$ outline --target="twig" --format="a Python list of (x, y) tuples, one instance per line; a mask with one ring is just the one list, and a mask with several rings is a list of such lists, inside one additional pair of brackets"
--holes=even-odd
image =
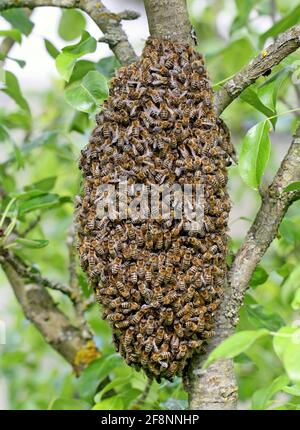
[(26, 237), (39, 223), (41, 219), (41, 215), (38, 215), (28, 226), (22, 233), (18, 233), (18, 237)]
[(10, 8), (22, 8), (26, 7), (32, 9), (36, 7), (49, 6), (54, 6), (64, 8), (78, 8), (85, 12), (92, 18), (102, 31), (111, 49), (119, 60), (121, 64), (128, 64), (134, 61), (138, 58), (129, 42), (120, 22), (123, 19), (135, 19), (139, 15), (134, 12), (125, 11), (124, 13), (115, 14), (109, 11), (100, 0), (2, 0), (0, 3), (0, 12)]
[(59, 291), (67, 295), (71, 298), (72, 296), (72, 291), (70, 287), (57, 282), (53, 282), (37, 273), (32, 272), (28, 266), (22, 261), (21, 261), (19, 257), (14, 256), (8, 252), (0, 249), (0, 262), (3, 263), (7, 262), (11, 266), (22, 279), (32, 282), (37, 283), (42, 286), (50, 289)]
[(246, 88), (252, 84), (268, 70), (277, 65), (286, 57), (299, 48), (300, 44), (300, 25), (297, 25), (280, 35), (276, 41), (265, 49), (246, 66), (241, 70), (235, 74), (233, 78), (226, 82), (224, 86), (216, 92), (215, 99), (216, 113), (221, 114), (230, 103), (242, 93)]
[(143, 392), (137, 400), (135, 404), (133, 405), (133, 409), (136, 410), (140, 409), (144, 404), (148, 396), (152, 385), (153, 379), (149, 378), (148, 379)]

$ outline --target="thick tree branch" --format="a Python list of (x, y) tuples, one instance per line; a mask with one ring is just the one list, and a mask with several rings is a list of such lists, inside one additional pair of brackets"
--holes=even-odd
[(36, 283), (29, 284), (25, 284), (22, 278), (2, 253), (0, 261), (1, 266), (9, 281), (26, 317), (37, 327), (48, 344), (52, 346), (59, 354), (69, 362), (77, 374), (91, 362), (100, 355), (92, 339), (91, 335), (87, 335), (87, 332), (79, 327), (74, 326), (66, 315), (60, 310), (47, 290), (44, 286)]
[(129, 64), (137, 59), (135, 52), (129, 42), (120, 22), (123, 19), (134, 19), (138, 17), (137, 13), (129, 11), (124, 12), (119, 14), (115, 14), (111, 12), (105, 7), (101, 1), (97, 0), (2, 0), (0, 3), (0, 12), (12, 8), (27, 8), (32, 9), (36, 7), (49, 6), (54, 6), (62, 8), (77, 8), (87, 13), (95, 22), (99, 27), (103, 33), (106, 41), (118, 59), (123, 64)]
[(217, 113), (221, 114), (227, 106), (245, 90), (249, 86), (253, 83), (268, 70), (277, 65), (285, 58), (300, 47), (300, 25), (297, 25), (280, 35), (275, 42), (270, 45), (265, 49), (246, 66), (238, 72), (217, 91), (215, 97), (215, 102)]
[(291, 182), (300, 181), (300, 125), (295, 133), (293, 140), (288, 152), (284, 158), (279, 169), (274, 178), (272, 183), (264, 195), (260, 209), (257, 214), (255, 220), (248, 233), (234, 260), (230, 273), (231, 291), (231, 296), (227, 310), (227, 314), (231, 319), (233, 324), (237, 323), (238, 313), (240, 308), (251, 277), (257, 265), (273, 240), (277, 235), (280, 224), (289, 207), (296, 199), (300, 197), (300, 193), (296, 191), (292, 192), (285, 192), (284, 190)]
[(180, 43), (193, 44), (191, 33), (191, 25), (189, 21), (186, 5), (186, 0), (144, 0), (149, 25), (150, 35), (160, 38), (167, 38), (175, 40)]

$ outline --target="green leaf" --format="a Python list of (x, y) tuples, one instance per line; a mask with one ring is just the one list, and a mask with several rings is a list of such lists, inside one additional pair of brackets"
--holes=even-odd
[(49, 241), (47, 240), (38, 240), (23, 238), (18, 238), (17, 237), (16, 242), (24, 247), (34, 249), (38, 249), (46, 247), (49, 243)]
[(212, 351), (205, 363), (203, 367), (206, 368), (212, 363), (219, 359), (233, 358), (245, 351), (258, 339), (264, 336), (269, 335), (269, 331), (265, 329), (261, 329), (254, 331), (242, 331), (234, 334), (224, 341)]
[(98, 386), (113, 370), (116, 367), (121, 364), (122, 361), (120, 356), (117, 354), (110, 354), (112, 355), (104, 356), (94, 361), (85, 369), (84, 369), (77, 381), (77, 387), (80, 393), (82, 398), (87, 399), (92, 399), (94, 396)]
[[(291, 67), (287, 65), (274, 74), (262, 84), (258, 87), (257, 91), (258, 95), (262, 102), (272, 110), (276, 112), (277, 99), (279, 91), (282, 85), (287, 78), (289, 78)], [(273, 118), (276, 119), (278, 118)]]
[(95, 410), (122, 410), (123, 408), (123, 401), (121, 397), (119, 396), (116, 396), (103, 400), (95, 405), (92, 409)]
[(95, 66), (96, 66), (94, 62), (85, 60), (81, 60), (77, 61), (74, 67), (72, 75), (69, 81), (70, 84), (77, 81), (82, 79), (89, 72), (95, 70)]
[(26, 14), (23, 9), (17, 8), (13, 9), (9, 9), (3, 12), (2, 11), (2, 15), (12, 26), (13, 27), (19, 29), (21, 32), (27, 36), (30, 34), (34, 26), (34, 24), (30, 20)]
[(95, 39), (90, 36), (88, 32), (84, 31), (82, 35), (81, 40), (76, 44), (67, 46), (63, 48), (62, 52), (56, 58), (56, 67), (58, 71), (65, 81), (69, 81), (73, 71), (77, 59), (88, 53), (93, 53), (96, 49), (97, 43)]
[(96, 70), (103, 74), (103, 75), (109, 79), (110, 78), (115, 74), (116, 69), (120, 67), (120, 63), (118, 61), (115, 56), (110, 56), (102, 59), (97, 63), (96, 64)]
[(19, 205), (19, 213), (21, 216), (24, 214), (35, 210), (53, 208), (51, 207), (57, 206), (55, 205), (59, 203), (59, 196), (56, 194), (45, 194), (40, 196), (29, 198), (31, 199), (26, 200)]
[(83, 79), (80, 83), (75, 83), (71, 85), (66, 89), (65, 94), (65, 98), (68, 103), (73, 107), (78, 110), (83, 112), (92, 113), (96, 111), (103, 101), (107, 98), (109, 89), (108, 91), (107, 79), (102, 75), (96, 71), (90, 71)]
[(296, 383), (300, 383), (300, 328), (298, 330), (291, 339), (287, 346), (287, 348), (283, 356), (283, 364), (286, 371), (291, 381)]
[(54, 186), (56, 182), (57, 178), (56, 176), (52, 176), (43, 179), (23, 188), (27, 191), (34, 189), (37, 189), (46, 192), (50, 191)]
[(70, 41), (80, 36), (85, 27), (86, 23), (85, 18), (80, 11), (73, 9), (63, 10), (61, 16), (59, 23), (58, 32), (59, 36), (66, 41)]
[(280, 375), (279, 377), (274, 380), (271, 384), (255, 392), (252, 398), (252, 409), (255, 410), (263, 410), (267, 409), (269, 401), (274, 395), (280, 391), (282, 391), (285, 386), (289, 383), (289, 378), (285, 375)]
[(298, 223), (293, 221), (292, 219), (286, 218), (282, 220), (282, 222), (279, 229), (280, 236), (285, 240), (290, 243), (295, 244), (300, 238), (300, 232), (299, 228)]
[(24, 110), (30, 114), (30, 110), (29, 106), (27, 102), (23, 96), (17, 79), (13, 73), (9, 71), (5, 71), (5, 88), (1, 90), (6, 93), (8, 95)]
[(0, 124), (0, 142), (10, 142), (10, 138), (8, 129), (4, 126), (5, 125)]
[(122, 376), (114, 379), (110, 382), (98, 393), (96, 395), (94, 399), (95, 403), (99, 403), (102, 399), (103, 395), (113, 389), (118, 388), (122, 388), (132, 380), (132, 375), (128, 375), (127, 377)]
[(49, 409), (52, 410), (85, 410), (90, 409), (90, 408), (89, 404), (81, 400), (74, 399), (58, 398), (57, 398), (49, 405)]
[(300, 6), (296, 6), (293, 10), (281, 19), (274, 24), (271, 28), (262, 34), (261, 34), (259, 39), (260, 43), (261, 48), (262, 47), (265, 41), (269, 38), (274, 37), (281, 33), (285, 31), (294, 25), (297, 24), (300, 18)]
[(299, 310), (300, 308), (300, 288), (297, 289), (292, 302), (291, 305), (292, 309), (297, 310)]
[(270, 156), (269, 121), (266, 120), (259, 123), (250, 129), (243, 140), (238, 166), (240, 175), (245, 183), (252, 188), (258, 189), (262, 177)]
[(91, 53), (95, 51), (97, 46), (97, 41), (92, 37), (90, 35), (87, 31), (83, 31), (82, 36), (79, 42), (75, 44), (66, 46), (62, 50), (63, 53), (67, 53), (74, 56), (75, 58), (79, 58), (86, 54)]
[(76, 131), (79, 133), (80, 133), (84, 134), (87, 129), (88, 129), (89, 125), (89, 118), (87, 113), (76, 111), (72, 120), (69, 131)]
[(5, 55), (0, 53), (0, 57), (2, 60), (6, 58), (17, 63), (21, 68), (24, 68), (26, 64), (26, 62), (24, 60), (11, 57), (7, 55), (5, 57)]
[(291, 183), (286, 187), (285, 186), (284, 191), (287, 192), (296, 191), (300, 190), (300, 181), (296, 181)]
[(22, 39), (22, 37), (21, 33), (19, 29), (11, 29), (7, 30), (0, 30), (0, 36), (8, 37), (19, 43), (21, 43)]
[(76, 61), (76, 57), (75, 57), (71, 54), (64, 53), (60, 53), (56, 58), (56, 66), (57, 70), (63, 79), (68, 82), (72, 74)]
[(296, 386), (287, 386), (282, 389), (282, 391), (283, 391), (293, 396), (300, 397), (300, 386), (294, 385)]
[(280, 359), (283, 360), (284, 356), (285, 353), (291, 341), (293, 335), (300, 330), (296, 327), (286, 326), (280, 329), (276, 334), (273, 339), (273, 347), (275, 352)]
[(52, 42), (47, 39), (44, 39), (44, 41), (45, 47), (50, 56), (54, 59), (56, 59), (56, 58), (59, 54), (60, 53), (58, 49), (54, 46)]
[(264, 328), (270, 331), (276, 331), (280, 329), (285, 323), (283, 319), (279, 315), (269, 312), (262, 306), (258, 304), (246, 304), (243, 309), (243, 311), (248, 320), (254, 329), (259, 329)]
[(300, 265), (297, 265), (293, 270), (288, 277), (284, 282), (281, 287), (281, 296), (282, 302), (286, 305), (290, 303), (293, 299), (294, 293), (299, 287), (300, 289)]
[(258, 265), (255, 270), (250, 281), (250, 286), (253, 287), (260, 285), (266, 282), (268, 278), (269, 275), (268, 274), (262, 266)]
[[(259, 111), (263, 113), (267, 118), (274, 116), (276, 112), (264, 104), (262, 102), (259, 97), (257, 93), (254, 89), (250, 88), (248, 88), (244, 91), (243, 91), (240, 97), (241, 99), (249, 104)], [(277, 117), (273, 117), (275, 118), (270, 119), (270, 120), (275, 130), (276, 120), (277, 122)]]

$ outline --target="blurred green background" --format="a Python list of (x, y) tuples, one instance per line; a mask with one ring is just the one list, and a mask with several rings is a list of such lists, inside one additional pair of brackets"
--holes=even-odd
[[(62, 47), (77, 43), (84, 29), (88, 30), (91, 38), (100, 37), (90, 19), (79, 12), (41, 9), (33, 12), (29, 20), (18, 12), (14, 16), (4, 13), (0, 20), (0, 31), (15, 28), (16, 45), (1, 65), (0, 118), (0, 186), (8, 196), (39, 187), (38, 182), (47, 179), (47, 192), (55, 197), (52, 205), (34, 210), (17, 220), (18, 231), (22, 232), (39, 216), (39, 222), (27, 237), (33, 241), (46, 240), (43, 250), (17, 245), (15, 252), (51, 279), (68, 282), (68, 252), (66, 242), (68, 229), (72, 223), (74, 197), (79, 191), (80, 176), (77, 164), (80, 151), (87, 142), (100, 101), (85, 112), (69, 91), (76, 90), (88, 72), (95, 70), (109, 79), (118, 64), (102, 43), (94, 53), (78, 59), (71, 77), (74, 87), (67, 84), (55, 69), (55, 59)], [(147, 382), (145, 377), (126, 366), (113, 350), (110, 329), (101, 319), (97, 305), (91, 305), (85, 314), (94, 334), (103, 356), (76, 378), (68, 364), (48, 346), (37, 330), (26, 320), (3, 273), (0, 268), (0, 320), (6, 324), (6, 343), (0, 346), (0, 409), (88, 409), (94, 407), (101, 409), (133, 409)], [(290, 209), (281, 226), (278, 234), (254, 275), (242, 309), (238, 331), (268, 329), (271, 334), (260, 339), (235, 359), (241, 409), (300, 409), (300, 345), (295, 345), (293, 362), (289, 363), (281, 357), (277, 340), (290, 339), (279, 334), (296, 333), (300, 324), (300, 205), (296, 202)], [(296, 0), (206, 0), (188, 0), (189, 13), (197, 34), (198, 42), (197, 50), (204, 53), (213, 85), (217, 89), (221, 82), (229, 78), (278, 35), (300, 20), (300, 8)], [(300, 87), (293, 83), (292, 75), (297, 69), (299, 54), (295, 53), (271, 71), (270, 75), (259, 79), (252, 88), (253, 92), (238, 99), (224, 112), (223, 117), (230, 128), (234, 145), (239, 153), (243, 139), (250, 128), (267, 117), (299, 107)], [(231, 251), (236, 251), (252, 221), (260, 203), (259, 193), (242, 182), (237, 165), (229, 168), (229, 189), (233, 207), (230, 219)], [(270, 132), (272, 148), (271, 155), (262, 183), (269, 183), (290, 143), (300, 112), (296, 111), (278, 116), (275, 130)], [(181, 379), (177, 378), (174, 382), (153, 383), (145, 403), (141, 407), (147, 409), (178, 409), (187, 407), (187, 396), (183, 389)], [(147, 36), (143, 6), (139, 1), (107, 2), (107, 7), (123, 9), (137, 8), (143, 16), (129, 25), (125, 28), (139, 53)], [(40, 49), (47, 58), (50, 73), (44, 73), (45, 63), (39, 68), (39, 52), (30, 51), (30, 59), (21, 53), (23, 44), (29, 45), (39, 19), (55, 20), (55, 35), (50, 42), (46, 26), (43, 35), (39, 26)], [(112, 379), (115, 395), (107, 397), (98, 387), (108, 374)], [(68, 299), (58, 292), (51, 292), (62, 309), (72, 316), (72, 307)], [(80, 273), (80, 284), (86, 297), (90, 294), (84, 275)], [(39, 72), (44, 74), (37, 86), (27, 77), (34, 76)], [(19, 79), (21, 88), (17, 91), (15, 81), (9, 86), (8, 77)], [(7, 199), (2, 199), (2, 212), (7, 203)]]

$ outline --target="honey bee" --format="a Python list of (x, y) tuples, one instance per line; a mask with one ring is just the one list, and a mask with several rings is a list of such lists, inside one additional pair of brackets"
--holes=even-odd
[(145, 352), (148, 354), (152, 351), (153, 347), (154, 338), (151, 336), (150, 336), (145, 343)]
[(138, 280), (137, 269), (137, 268), (136, 264), (132, 264), (129, 268), (129, 275), (130, 281), (134, 284), (136, 284)]
[(175, 320), (174, 323), (174, 330), (176, 334), (179, 338), (182, 338), (184, 336), (184, 332), (182, 326), (179, 321), (180, 320)]
[(166, 378), (172, 378), (175, 374), (179, 373), (177, 372), (179, 367), (179, 366), (177, 361), (172, 361), (174, 362), (170, 363), (169, 367), (166, 372), (165, 375)]
[(185, 324), (185, 326), (188, 332), (196, 332), (198, 329), (197, 323), (196, 325), (195, 323), (191, 321), (187, 321)]
[(147, 282), (151, 283), (152, 277), (152, 273), (151, 266), (149, 265), (147, 265), (145, 271), (145, 278), (146, 282)]
[(164, 62), (166, 68), (168, 69), (172, 69), (173, 68), (177, 58), (178, 57), (174, 54), (169, 55), (165, 60), (165, 64)]
[(211, 269), (210, 267), (206, 267), (203, 269), (203, 273), (202, 277), (205, 284), (208, 285), (212, 283), (213, 279), (212, 272), (211, 274)]
[(127, 328), (130, 324), (131, 322), (128, 320), (122, 320), (124, 321), (117, 322), (114, 324), (117, 329), (122, 329)]
[(143, 282), (139, 282), (138, 287), (138, 289), (140, 293), (144, 298), (146, 302), (146, 303), (150, 303), (152, 297), (152, 293), (150, 289), (148, 288), (147, 287), (146, 283)]
[(114, 309), (121, 305), (122, 301), (122, 298), (118, 297), (116, 299), (112, 300), (109, 301), (109, 307), (110, 309)]
[(164, 338), (165, 332), (164, 328), (162, 327), (164, 326), (159, 326), (155, 335), (155, 344), (159, 345), (160, 344), (161, 344)]
[(176, 356), (176, 360), (180, 360), (184, 358), (185, 358), (186, 354), (187, 354), (188, 350), (187, 344), (183, 343), (182, 342), (179, 346), (179, 350)]
[(165, 274), (165, 280), (166, 282), (170, 282), (172, 278), (173, 272), (173, 265), (166, 265)]
[(165, 343), (161, 345), (160, 358), (160, 360), (169, 360), (171, 358), (171, 354), (168, 349), (169, 349), (169, 345)]
[(120, 313), (110, 313), (112, 314), (108, 314), (106, 318), (107, 318), (107, 320), (112, 322), (116, 322), (120, 321), (124, 319), (124, 315)]
[(124, 340), (125, 351), (128, 352), (128, 350), (126, 351), (133, 341), (133, 337), (135, 330), (136, 329), (132, 326), (130, 326), (126, 331), (125, 333)]
[(155, 321), (153, 316), (151, 315), (149, 315), (149, 316), (146, 323), (146, 334), (149, 336), (153, 334), (155, 326)]
[(121, 281), (117, 281), (116, 284), (116, 286), (119, 292), (122, 296), (123, 297), (126, 299), (128, 299), (130, 295), (129, 291), (128, 290), (125, 286)]
[(181, 318), (183, 315), (188, 314), (192, 312), (192, 305), (191, 303), (187, 303), (178, 313), (177, 311), (177, 317), (180, 318)]
[(191, 263), (192, 255), (190, 250), (186, 250), (186, 251), (183, 256), (182, 263), (183, 270), (187, 270)]
[(166, 294), (163, 298), (163, 304), (165, 305), (169, 305), (177, 299), (177, 295), (176, 291), (172, 290)]
[(167, 325), (171, 325), (173, 322), (174, 318), (174, 314), (171, 308), (167, 308), (165, 314), (165, 324)]
[(99, 294), (102, 295), (106, 295), (115, 296), (117, 293), (117, 289), (111, 286), (106, 288), (102, 288), (99, 290)]

